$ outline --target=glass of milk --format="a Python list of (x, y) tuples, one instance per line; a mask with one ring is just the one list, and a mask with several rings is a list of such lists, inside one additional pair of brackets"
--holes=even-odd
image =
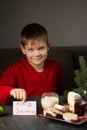
[(48, 108), (52, 107), (56, 104), (59, 104), (59, 97), (57, 93), (51, 92), (46, 92), (48, 93), (43, 93), (41, 97), (41, 105), (44, 110), (48, 109)]

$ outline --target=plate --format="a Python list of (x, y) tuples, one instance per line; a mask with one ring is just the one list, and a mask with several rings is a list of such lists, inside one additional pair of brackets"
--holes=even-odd
[(50, 119), (63, 122), (75, 125), (80, 125), (86, 122), (87, 122), (87, 109), (86, 107), (86, 111), (85, 111), (83, 116), (79, 116), (78, 120), (76, 121), (67, 121), (62, 118), (62, 116), (54, 117), (47, 115), (49, 116), (45, 115), (47, 116), (44, 116), (43, 112), (39, 114), (39, 116), (49, 119)]

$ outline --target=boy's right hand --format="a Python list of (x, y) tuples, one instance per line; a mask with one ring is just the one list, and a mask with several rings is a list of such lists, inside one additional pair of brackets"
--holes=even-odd
[(15, 88), (10, 91), (10, 95), (17, 99), (24, 101), (22, 102), (26, 101), (27, 95), (25, 90), (20, 88)]

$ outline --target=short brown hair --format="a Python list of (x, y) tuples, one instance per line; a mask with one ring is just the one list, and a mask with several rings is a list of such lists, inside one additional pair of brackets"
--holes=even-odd
[(47, 44), (48, 42), (48, 34), (46, 28), (41, 25), (37, 23), (32, 23), (27, 25), (22, 29), (21, 34), (21, 43), (24, 47), (25, 46), (28, 40), (34, 39), (34, 40), (39, 38), (43, 39)]

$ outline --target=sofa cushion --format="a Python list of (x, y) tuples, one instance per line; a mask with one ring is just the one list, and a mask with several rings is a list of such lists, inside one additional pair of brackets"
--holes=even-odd
[(72, 59), (71, 52), (67, 50), (64, 50), (60, 48), (56, 47), (52, 47), (50, 51), (49, 50), (49, 54), (48, 58), (53, 59), (54, 59), (60, 63), (62, 65), (63, 71), (67, 85), (68, 85), (69, 89), (71, 89), (75, 87), (74, 76), (73, 59), (72, 61)]
[(23, 57), (22, 52), (21, 53), (20, 49), (16, 48), (14, 49), (0, 49), (0, 77), (2, 73), (2, 72), (10, 65), (19, 60)]
[(84, 57), (87, 63), (87, 47), (83, 46), (85, 47), (76, 47), (71, 50), (71, 52), (73, 60), (74, 66), (74, 70), (79, 69), (80, 68), (79, 63), (79, 58), (80, 56), (84, 56)]

